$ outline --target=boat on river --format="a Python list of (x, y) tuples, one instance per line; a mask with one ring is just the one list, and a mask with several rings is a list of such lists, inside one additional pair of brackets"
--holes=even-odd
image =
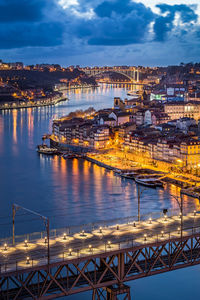
[(133, 171), (132, 169), (132, 171), (128, 171), (122, 172), (120, 173), (121, 177), (128, 179), (136, 180), (135, 179), (135, 177), (139, 175), (138, 174), (137, 170)]
[(135, 173), (123, 173), (125, 174), (121, 174), (121, 177), (128, 179), (136, 180), (135, 179), (135, 177), (138, 175)]
[(138, 90), (134, 90), (136, 91), (128, 91), (127, 94), (128, 96), (132, 96), (136, 98), (140, 95), (140, 91)]
[(63, 153), (63, 158), (66, 159), (71, 159), (76, 158), (79, 156), (73, 153), (65, 153), (64, 155)]
[(149, 177), (145, 176), (138, 176), (136, 177), (135, 178), (135, 182), (144, 186), (152, 188), (161, 187), (163, 187), (163, 185), (162, 181), (157, 178), (148, 176)]
[(57, 150), (59, 149), (53, 148), (51, 148), (46, 145), (47, 144), (41, 144), (43, 145), (38, 145), (37, 147), (37, 151), (39, 154), (43, 154), (50, 155), (60, 154), (61, 153)]

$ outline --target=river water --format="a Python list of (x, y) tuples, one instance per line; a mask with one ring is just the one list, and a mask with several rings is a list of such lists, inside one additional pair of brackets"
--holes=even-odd
[[(0, 223), (0, 236), (6, 237), (11, 234), (11, 205), (15, 203), (50, 217), (50, 224), (51, 228), (66, 226), (130, 216), (137, 214), (137, 198), (136, 187), (133, 181), (122, 179), (111, 171), (106, 170), (86, 161), (74, 159), (67, 161), (60, 157), (47, 157), (36, 153), (36, 145), (41, 143), (42, 134), (51, 132), (52, 120), (77, 109), (85, 109), (91, 106), (97, 109), (113, 106), (113, 100), (114, 96), (126, 97), (126, 89), (103, 85), (95, 89), (75, 90), (68, 93), (69, 100), (52, 107), (33, 108), (0, 112), (0, 190), (1, 194)], [(200, 275), (200, 266), (194, 267), (143, 279), (131, 283), (132, 299), (183, 299), (198, 298), (198, 279)], [(174, 186), (169, 186), (164, 189), (144, 190), (141, 199), (141, 213), (160, 211), (164, 208), (178, 209), (176, 201), (172, 195), (178, 195), (179, 189)], [(18, 212), (16, 217), (17, 223), (16, 228), (17, 234), (36, 231), (44, 229), (40, 220), (31, 215), (22, 215), (22, 212)], [(184, 197), (184, 210), (189, 210), (197, 208), (198, 204), (196, 200)], [(80, 294), (66, 299), (90, 299), (90, 293)]]

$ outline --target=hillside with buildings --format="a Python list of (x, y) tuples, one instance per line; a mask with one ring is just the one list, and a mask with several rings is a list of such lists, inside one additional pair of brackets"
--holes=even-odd
[(24, 106), (31, 106), (31, 101), (38, 105), (40, 102), (44, 104), (52, 103), (52, 99), (56, 101), (63, 98), (63, 93), (72, 88), (97, 85), (95, 79), (89, 77), (83, 72), (74, 67), (62, 68), (58, 65), (45, 65), (25, 66), (21, 63), (6, 64), (1, 62), (0, 67), (0, 101), (2, 109)]

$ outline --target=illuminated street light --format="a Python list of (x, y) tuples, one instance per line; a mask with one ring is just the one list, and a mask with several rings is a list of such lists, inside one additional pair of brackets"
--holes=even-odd
[(152, 218), (149, 218), (149, 224), (152, 224)]
[(69, 256), (72, 256), (72, 249), (70, 247), (69, 252)]
[(26, 260), (26, 264), (29, 265), (30, 263), (30, 257), (27, 257)]
[(167, 222), (167, 215), (165, 213), (164, 217), (164, 221)]
[(108, 248), (111, 248), (111, 241), (108, 241)]
[(164, 231), (161, 231), (161, 237), (164, 237)]
[(196, 210), (194, 210), (193, 214), (194, 212), (194, 216), (196, 216)]
[(99, 233), (102, 233), (102, 227), (99, 228)]
[(147, 241), (147, 234), (144, 234), (144, 241)]
[(26, 240), (23, 242), (25, 243), (25, 247), (28, 247), (28, 241)]
[(90, 252), (92, 251), (92, 245), (88, 245), (90, 246), (88, 247)]
[(178, 234), (182, 233), (181, 232), (180, 230), (182, 229), (179, 227), (178, 228)]
[(63, 238), (63, 240), (66, 240), (66, 233), (64, 233)]
[(85, 237), (83, 236), (86, 236), (84, 229), (83, 231), (82, 229), (81, 236)]
[(5, 242), (4, 247), (4, 251), (7, 251), (7, 244)]

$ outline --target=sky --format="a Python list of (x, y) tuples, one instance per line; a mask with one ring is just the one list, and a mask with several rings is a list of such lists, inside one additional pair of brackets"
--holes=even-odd
[(0, 58), (7, 62), (22, 61), (26, 64), (47, 63), (57, 63), (63, 66), (76, 65), (86, 66), (107, 65), (131, 65), (158, 66), (178, 64), (182, 62), (200, 62), (200, 0), (91, 0), (0, 0)]

